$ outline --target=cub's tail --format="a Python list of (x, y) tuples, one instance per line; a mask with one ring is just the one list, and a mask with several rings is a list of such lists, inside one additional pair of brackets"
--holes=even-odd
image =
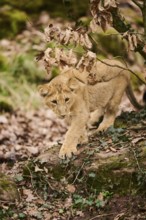
[(145, 104), (146, 106), (146, 88), (143, 95), (143, 101)]
[[(126, 89), (126, 94), (130, 101), (133, 106), (138, 110), (140, 110), (146, 107), (146, 104), (143, 105), (139, 104), (134, 95), (131, 85), (129, 84)], [(145, 97), (146, 99), (146, 95), (145, 93)], [(144, 101), (144, 98), (143, 99)]]

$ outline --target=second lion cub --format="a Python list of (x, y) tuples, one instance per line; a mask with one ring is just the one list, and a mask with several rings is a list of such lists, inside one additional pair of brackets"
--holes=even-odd
[[(77, 152), (77, 144), (85, 142), (88, 140), (86, 128), (88, 123), (93, 123), (98, 121), (101, 116), (104, 116), (102, 121), (97, 131), (101, 131), (105, 130), (109, 127), (114, 124), (115, 119), (118, 108), (119, 105), (124, 92), (128, 87), (130, 78), (130, 74), (128, 71), (117, 68), (111, 67), (99, 62), (100, 66), (99, 70), (97, 64), (95, 72), (98, 76), (94, 76), (98, 78), (97, 82), (89, 84), (90, 82), (89, 73), (85, 72), (81, 73), (75, 69), (71, 69), (64, 73), (59, 75), (53, 79), (50, 82), (39, 87), (40, 94), (43, 96), (48, 107), (54, 111), (59, 117), (64, 118), (69, 122), (70, 126), (66, 134), (64, 142), (61, 148), (59, 153), (59, 157), (63, 159), (66, 157), (70, 157)], [(112, 62), (119, 65), (119, 61)]]

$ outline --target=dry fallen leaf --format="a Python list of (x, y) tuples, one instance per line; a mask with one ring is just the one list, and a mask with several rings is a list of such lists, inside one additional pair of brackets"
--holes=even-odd
[(120, 220), (122, 216), (123, 217), (125, 214), (126, 213), (121, 213), (117, 215), (114, 219), (115, 220)]
[(7, 120), (6, 116), (2, 115), (0, 115), (0, 124), (7, 124), (8, 122), (8, 118)]
[(84, 213), (81, 211), (77, 211), (76, 214), (77, 216), (84, 217)]
[(27, 215), (34, 216), (32, 217), (37, 217), (38, 213), (38, 208), (34, 203), (33, 206), (27, 206), (26, 211), (27, 211)]
[(68, 184), (66, 188), (68, 192), (72, 193), (76, 192), (74, 191), (76, 190), (74, 185)]
[(101, 192), (100, 192), (97, 198), (99, 199), (97, 200), (103, 201), (104, 199), (103, 193)]
[(45, 220), (51, 220), (52, 216), (49, 212), (48, 214), (48, 211), (47, 211), (43, 213), (44, 219)]
[(26, 148), (31, 154), (36, 155), (40, 152), (39, 151), (38, 147), (26, 147)]
[(36, 164), (35, 167), (35, 172), (39, 172), (44, 170), (42, 169), (40, 169)]
[(64, 207), (67, 208), (71, 207), (73, 204), (72, 198), (70, 197), (66, 199), (65, 202)]
[(111, 147), (108, 148), (113, 152), (117, 152), (117, 150), (115, 148)]
[(29, 189), (23, 189), (23, 194), (27, 196), (26, 201), (28, 202), (32, 202), (32, 201), (37, 199), (38, 198), (34, 196), (32, 191)]
[(143, 137), (136, 137), (138, 138), (133, 138), (131, 141), (132, 144), (135, 144), (139, 142), (140, 141), (145, 140), (145, 138)]

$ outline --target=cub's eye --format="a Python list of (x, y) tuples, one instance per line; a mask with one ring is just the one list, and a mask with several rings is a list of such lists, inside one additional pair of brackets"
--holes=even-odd
[(57, 104), (57, 101), (55, 100), (50, 101), (54, 104)]
[(69, 98), (65, 98), (65, 102), (68, 102), (69, 100)]

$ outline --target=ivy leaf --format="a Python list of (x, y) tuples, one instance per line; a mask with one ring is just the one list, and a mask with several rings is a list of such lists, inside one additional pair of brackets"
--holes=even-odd
[(89, 177), (93, 178), (97, 175), (93, 172), (91, 172), (90, 174), (89, 172)]

